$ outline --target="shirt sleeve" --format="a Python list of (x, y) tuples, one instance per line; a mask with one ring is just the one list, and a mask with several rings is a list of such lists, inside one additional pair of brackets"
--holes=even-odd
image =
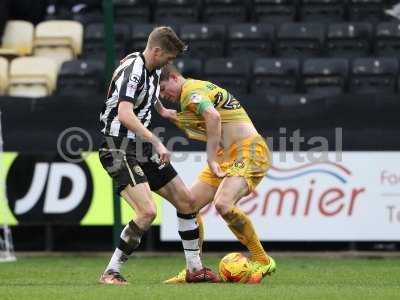
[(213, 105), (209, 98), (204, 92), (200, 91), (191, 91), (186, 97), (185, 102), (184, 109), (192, 112), (198, 115), (202, 115), (203, 111), (208, 107), (213, 106)]
[[(119, 101), (127, 101), (131, 102), (135, 104), (143, 86), (144, 80), (142, 66), (140, 66), (137, 59), (132, 64), (125, 69), (122, 76), (122, 79), (119, 85), (120, 86), (119, 91)], [(118, 79), (116, 84), (118, 85)]]
[(156, 88), (156, 92), (154, 94), (153, 99), (152, 103), (153, 101), (153, 105), (156, 105), (157, 102), (161, 100), (159, 100), (160, 88), (160, 78), (158, 77)]

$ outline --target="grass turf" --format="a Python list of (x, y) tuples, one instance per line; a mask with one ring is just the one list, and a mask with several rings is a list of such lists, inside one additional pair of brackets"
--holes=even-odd
[[(97, 280), (107, 261), (108, 257), (41, 257), (21, 258), (15, 263), (0, 263), (0, 299), (4, 300), (13, 299), (50, 299), (54, 300), (73, 299), (164, 299), (188, 299), (192, 300), (199, 299), (215, 300), (230, 299), (348, 299), (400, 299), (400, 259), (332, 258), (277, 258), (278, 270), (272, 277), (268, 277), (259, 285), (231, 284), (205, 284), (165, 285), (160, 282), (182, 269), (183, 263), (182, 257), (156, 257), (134, 258), (129, 261), (124, 269), (124, 275), (130, 282), (130, 286), (120, 287), (99, 285)], [(207, 256), (204, 260), (206, 265), (215, 269), (219, 258), (215, 256)]]

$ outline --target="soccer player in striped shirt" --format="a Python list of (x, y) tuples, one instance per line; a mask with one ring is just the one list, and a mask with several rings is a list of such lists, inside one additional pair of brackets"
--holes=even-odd
[(152, 190), (172, 203), (178, 211), (178, 229), (182, 240), (187, 266), (186, 282), (219, 282), (218, 276), (203, 266), (200, 258), (199, 239), (199, 229), (196, 220), (197, 213), (194, 209), (194, 202), (188, 189), (169, 162), (170, 153), (158, 138), (148, 129), (151, 121), (151, 112), (153, 104), (160, 114), (165, 116), (168, 112), (158, 100), (160, 88), (159, 84), (160, 68), (170, 62), (179, 54), (184, 51), (185, 46), (170, 27), (158, 27), (153, 30), (149, 36), (146, 48), (143, 53), (136, 52), (129, 55), (124, 59), (114, 73), (110, 85), (107, 98), (100, 116), (104, 140), (99, 151), (100, 160), (104, 168), (115, 181), (120, 194), (136, 212), (136, 217), (127, 224), (121, 234), (119, 244), (100, 279), (101, 283), (108, 284), (123, 285), (128, 283), (121, 275), (121, 266), (140, 243), (142, 235), (148, 230), (156, 215), (156, 207), (151, 194)]

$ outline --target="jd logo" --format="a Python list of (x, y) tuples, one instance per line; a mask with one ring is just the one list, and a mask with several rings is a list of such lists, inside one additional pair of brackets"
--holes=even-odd
[(19, 155), (13, 163), (7, 175), (7, 194), (9, 201), (11, 210), (19, 222), (38, 223), (48, 222), (59, 223), (79, 223), (89, 208), (93, 192), (93, 185), (91, 176), (85, 161), (77, 164), (65, 162), (58, 157), (50, 156)]

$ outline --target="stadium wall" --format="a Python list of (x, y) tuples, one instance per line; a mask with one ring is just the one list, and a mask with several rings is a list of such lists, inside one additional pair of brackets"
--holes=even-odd
[[(314, 147), (309, 142), (312, 137), (324, 137), (330, 151), (345, 151), (345, 158), (352, 157), (342, 163), (353, 172), (347, 183), (341, 185), (344, 192), (365, 188), (368, 193), (361, 192), (350, 210), (351, 201), (343, 204), (347, 207), (340, 208), (342, 203), (334, 197), (313, 203), (314, 209), (326, 205), (328, 213), (340, 209), (341, 217), (305, 218), (304, 211), (307, 200), (307, 192), (313, 179), (309, 174), (293, 181), (288, 180), (283, 187), (279, 181), (274, 185), (267, 185), (271, 180), (265, 179), (258, 197), (244, 200), (244, 208), (250, 210), (257, 204), (262, 213), (266, 195), (275, 187), (279, 189), (298, 188), (304, 197), (296, 201), (303, 207), (295, 212), (296, 218), (292, 215), (295, 199), (286, 198), (281, 202), (271, 199), (278, 207), (268, 207), (268, 211), (275, 211), (275, 217), (265, 214), (265, 224), (263, 218), (257, 219), (261, 226), (262, 237), (280, 249), (334, 249), (366, 245), (393, 249), (398, 247), (399, 236), (391, 231), (399, 232), (399, 210), (396, 196), (379, 197), (386, 193), (398, 193), (398, 186), (391, 184), (399, 179), (398, 160), (400, 145), (400, 124), (398, 120), (398, 99), (390, 95), (350, 98), (323, 99), (311, 107), (297, 106), (293, 107), (257, 101), (245, 103), (254, 122), (264, 137), (269, 138), (274, 150), (285, 150), (279, 153), (290, 153), (295, 147), (289, 140), (298, 129), (305, 140), (296, 150), (304, 151)], [(77, 98), (56, 96), (38, 99), (0, 97), (0, 108), (3, 113), (3, 131), (6, 152), (4, 156), (7, 173), (7, 191), (10, 201), (7, 219), (13, 227), (17, 250), (109, 250), (112, 243), (112, 189), (110, 180), (99, 164), (95, 151), (101, 139), (97, 125), (98, 115), (103, 103), (103, 95), (90, 94)], [(87, 151), (82, 162), (67, 164), (57, 148), (60, 135), (71, 128), (80, 128), (90, 136), (91, 143), (77, 145)], [(164, 218), (172, 217), (170, 209), (163, 207), (161, 199), (157, 199), (159, 216), (141, 249), (157, 250), (180, 249), (180, 244), (171, 238), (174, 232), (167, 238), (161, 229), (164, 241), (160, 240), (160, 224)], [(182, 135), (177, 129), (162, 120), (155, 113), (153, 127), (163, 129), (162, 136), (165, 142)], [(201, 166), (197, 163), (182, 164), (175, 162), (186, 183), (192, 182), (195, 172), (185, 173)], [(223, 231), (215, 231), (208, 235), (213, 242), (208, 247), (218, 249), (219, 242), (232, 239)], [(172, 149), (179, 151), (202, 151), (205, 145), (190, 141), (188, 145), (179, 143)], [(327, 221), (329, 231), (313, 236), (308, 229), (321, 228), (320, 221)], [(132, 217), (130, 209), (123, 203), (122, 208), (123, 223)], [(207, 228), (220, 228), (216, 217), (207, 224)], [(329, 239), (337, 228), (347, 234)], [(68, 205), (60, 199), (69, 197), (72, 191), (74, 197)], [(351, 231), (348, 222), (358, 220), (357, 226)], [(338, 146), (337, 128), (341, 129), (341, 146)], [(364, 227), (372, 229), (369, 236), (363, 236)], [(318, 175), (315, 190), (319, 189), (320, 180), (323, 176)], [(383, 110), (379, 102), (392, 103)], [(299, 220), (304, 221), (305, 227), (298, 225)], [(323, 181), (322, 186), (329, 185), (328, 181)], [(287, 166), (294, 169), (302, 165)], [(39, 174), (34, 183), (34, 174)], [(210, 209), (207, 216), (214, 214)], [(380, 181), (387, 177), (385, 184)], [(277, 215), (280, 205), (281, 215)], [(282, 149), (282, 140), (286, 146)], [(169, 228), (176, 227), (173, 223)]]

